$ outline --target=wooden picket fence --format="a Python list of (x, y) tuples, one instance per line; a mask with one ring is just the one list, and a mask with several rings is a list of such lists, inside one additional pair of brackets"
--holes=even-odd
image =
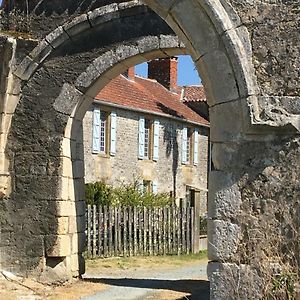
[(94, 206), (87, 207), (87, 226), (86, 230), (87, 238), (87, 251), (88, 257), (94, 258), (99, 257), (126, 256), (146, 255), (187, 254), (195, 252), (194, 248), (195, 242), (200, 237), (195, 235), (195, 228), (194, 207), (178, 207), (174, 206), (159, 208), (118, 207)]

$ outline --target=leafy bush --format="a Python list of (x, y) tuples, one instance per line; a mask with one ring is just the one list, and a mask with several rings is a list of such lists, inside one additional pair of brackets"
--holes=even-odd
[(135, 206), (158, 207), (162, 207), (170, 205), (175, 201), (169, 195), (165, 193), (152, 194), (154, 193), (144, 193), (140, 191), (139, 186), (137, 180), (134, 183), (115, 188), (108, 185), (102, 182), (90, 183), (86, 184), (85, 190), (86, 194), (86, 200), (87, 204), (91, 205), (124, 206)]

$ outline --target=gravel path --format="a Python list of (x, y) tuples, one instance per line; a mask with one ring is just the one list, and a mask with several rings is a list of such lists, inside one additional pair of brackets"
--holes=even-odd
[(161, 299), (166, 300), (180, 299), (197, 300), (209, 300), (209, 284), (206, 275), (206, 263), (196, 263), (191, 265), (181, 267), (164, 269), (163, 270), (153, 269), (105, 270), (99, 274), (85, 274), (84, 278), (89, 281), (101, 283), (107, 285), (107, 289), (93, 295), (83, 297), (82, 300), (148, 300), (153, 299), (157, 300)]

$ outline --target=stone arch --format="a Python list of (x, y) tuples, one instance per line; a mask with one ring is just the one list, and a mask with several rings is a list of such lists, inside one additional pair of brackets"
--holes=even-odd
[[(52, 32), (23, 60), (14, 73), (21, 81), (22, 95), (13, 117), (6, 152), (9, 158), (13, 190), (10, 201), (5, 199), (4, 208), (7, 217), (18, 213), (24, 219), (31, 217), (30, 223), (24, 224), (23, 220), (8, 220), (8, 227), (18, 228), (22, 227), (24, 234), (17, 230), (11, 235), (9, 247), (13, 249), (12, 260), (21, 258), (18, 271), (36, 270), (39, 274), (47, 264), (46, 256), (55, 258), (48, 261), (48, 267), (61, 262), (60, 258), (65, 259), (66, 272), (78, 274), (80, 256), (70, 251), (72, 242), (79, 248), (78, 232), (79, 219), (82, 201), (64, 201), (76, 198), (75, 193), (81, 193), (74, 188), (75, 167), (69, 166), (72, 153), (72, 137), (70, 130), (76, 131), (76, 119), (80, 120), (88, 101), (80, 101), (85, 98), (91, 99), (96, 91), (124, 68), (138, 62), (140, 57), (147, 58), (176, 53), (182, 45), (167, 26), (137, 1), (108, 5), (82, 15)], [(209, 218), (210, 259), (223, 264), (211, 263), (212, 290), (219, 285), (213, 278), (224, 279), (228, 271), (236, 272), (236, 266), (229, 263), (236, 262), (241, 230), (237, 219), (242, 197), (238, 181), (246, 171), (238, 167), (237, 157), (246, 163), (249, 159), (246, 149), (252, 143), (262, 140), (260, 136), (250, 137), (256, 129), (255, 123), (261, 124), (257, 99), (259, 94), (251, 59), (251, 46), (247, 30), (227, 1), (209, 0), (163, 1), (144, 1), (168, 23), (184, 43), (197, 65), (206, 87), (211, 112), (213, 152), (216, 169), (211, 175), (210, 181)], [(123, 33), (119, 23), (122, 18), (127, 18), (126, 24), (133, 32)], [(99, 33), (103, 34), (105, 43), (101, 44), (98, 40), (87, 40), (85, 36), (94, 37)], [(112, 41), (104, 32), (112, 33), (114, 28), (120, 34)], [(61, 154), (63, 143), (71, 144), (70, 152)], [(108, 62), (106, 66), (99, 62), (100, 55), (106, 55)], [(261, 158), (262, 145), (256, 147), (253, 153)], [(129, 55), (124, 57), (122, 52), (117, 50), (122, 43)], [(132, 28), (130, 24), (138, 24), (137, 20), (148, 27)], [(19, 266), (5, 257), (7, 266)], [(256, 162), (253, 160), (247, 171), (253, 170)], [(21, 251), (15, 247), (21, 242), (25, 245)], [(49, 90), (45, 93), (43, 86), (46, 82)], [(26, 204), (23, 198), (30, 199)]]

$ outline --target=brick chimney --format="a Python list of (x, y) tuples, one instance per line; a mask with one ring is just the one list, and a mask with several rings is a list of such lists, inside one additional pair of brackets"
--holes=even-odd
[(171, 91), (175, 91), (177, 87), (177, 81), (178, 69), (177, 71), (178, 65), (178, 61), (177, 57), (171, 57), (169, 58), (164, 58), (153, 60), (149, 62), (148, 63), (148, 78), (153, 79), (154, 79), (165, 87), (169, 90)]
[(122, 74), (130, 80), (134, 81), (135, 79), (135, 67), (133, 67), (135, 66), (131, 67)]

